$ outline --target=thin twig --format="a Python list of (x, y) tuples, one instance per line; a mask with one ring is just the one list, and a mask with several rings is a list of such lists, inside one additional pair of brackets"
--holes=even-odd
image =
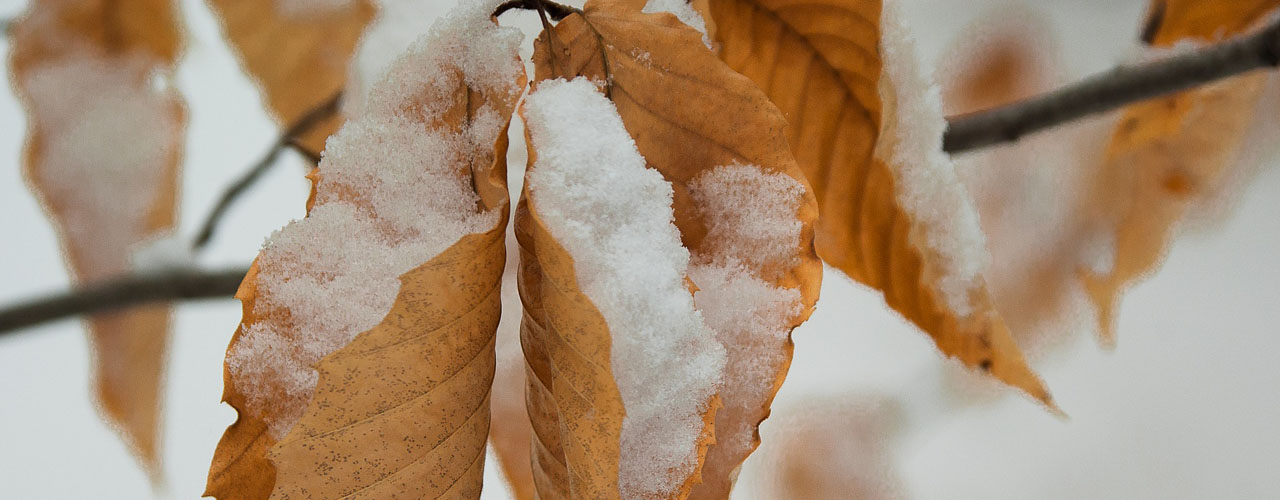
[(140, 305), (147, 303), (197, 299), (230, 298), (235, 292), (248, 270), (247, 266), (214, 271), (194, 270), (188, 269), (128, 276), (98, 283), (22, 303), (0, 310), (0, 334), (59, 319)]
[(282, 151), (291, 147), (313, 162), (318, 162), (318, 156), (297, 143), (298, 137), (310, 131), (321, 122), (337, 112), (341, 99), (340, 91), (316, 107), (309, 110), (300, 117), (283, 132), (263, 157), (239, 178), (227, 187), (212, 210), (206, 218), (191, 247), (196, 250), (201, 249), (210, 242), (219, 222), (235, 200), (275, 164)]
[(1028, 134), (1090, 115), (1110, 110), (1138, 101), (1157, 97), (1257, 69), (1280, 66), (1280, 21), (1276, 21), (1258, 32), (1194, 51), (1143, 64), (1119, 67), (1052, 92), (993, 109), (951, 117), (944, 138), (943, 149), (952, 154), (1019, 139)]

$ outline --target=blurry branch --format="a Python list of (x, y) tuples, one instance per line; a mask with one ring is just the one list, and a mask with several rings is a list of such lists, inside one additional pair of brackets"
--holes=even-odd
[(1064, 88), (997, 108), (950, 117), (943, 145), (945, 152), (956, 153), (1017, 140), (1023, 136), (1093, 114), (1108, 111), (1136, 101), (1157, 97), (1257, 69), (1280, 66), (1280, 19), (1259, 31), (1196, 50), (1145, 63), (1118, 67)]
[(319, 105), (307, 111), (292, 124), (284, 130), (264, 156), (238, 179), (227, 188), (205, 220), (192, 244), (194, 250), (202, 249), (209, 243), (219, 223), (232, 204), (269, 169), (275, 164), (280, 154), (287, 148), (293, 148), (314, 164), (319, 162), (319, 154), (308, 150), (297, 141), (300, 136), (307, 133), (321, 122), (337, 113), (341, 100), (340, 91)]
[(54, 320), (140, 305), (148, 303), (190, 299), (229, 298), (234, 294), (247, 272), (247, 266), (229, 269), (212, 271), (185, 269), (133, 275), (97, 283), (0, 309), (0, 334)]

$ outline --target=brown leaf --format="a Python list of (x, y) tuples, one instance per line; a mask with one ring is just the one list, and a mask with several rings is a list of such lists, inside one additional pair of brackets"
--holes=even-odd
[[(1121, 291), (1159, 266), (1178, 222), (1193, 204), (1212, 194), (1232, 172), (1247, 132), (1255, 121), (1255, 112), (1267, 74), (1242, 75), (1192, 90), (1128, 106), (1124, 110), (1106, 151), (1103, 168), (1094, 185), (1085, 194), (1096, 229), (1110, 244), (1093, 263), (1079, 270), (1085, 289), (1098, 309), (1099, 328), (1104, 345), (1114, 345), (1116, 313)], [(1148, 39), (1156, 46), (1169, 47), (1183, 40), (1207, 41), (1235, 34), (1255, 24), (1280, 5), (1277, 1), (1220, 2), (1167, 0), (1152, 5), (1153, 16), (1148, 25)]]
[(535, 453), (534, 476), (540, 497), (657, 499), (685, 497), (698, 475), (719, 403), (715, 393), (724, 365), (723, 349), (694, 309), (694, 299), (687, 273), (688, 259), (672, 221), (671, 186), (646, 167), (612, 106), (589, 80), (540, 82), (521, 110), (530, 138), (530, 163), (515, 231), (522, 247), (521, 295), (526, 304), (522, 338), (535, 383), (530, 396), (535, 432), (551, 431), (558, 439), (545, 467), (543, 453)]
[(428, 263), (402, 276), (401, 292), (385, 321), (326, 358), (317, 367), (321, 379), (304, 418), (267, 454), (278, 470), (272, 498), (479, 498), (489, 417), (488, 397), (494, 369), (494, 335), (499, 315), (499, 290), (504, 257), (504, 219), (488, 233), (467, 236)]
[[(494, 369), (494, 334), (500, 314), (500, 287), (505, 255), (504, 237), (509, 201), (506, 185), (506, 128), (524, 80), (512, 47), (510, 62), (485, 59), (494, 81), (473, 80), (465, 75), (478, 63), (459, 62), (435, 50), (465, 37), (499, 36), (471, 31), (489, 20), (479, 17), (433, 30), (432, 44), (411, 49), (390, 71), (384, 86), (372, 89), (379, 101), (335, 136), (344, 152), (335, 150), (318, 169), (316, 194), (308, 218), (327, 206), (355, 206), (375, 216), (374, 231), (402, 231), (403, 213), (380, 216), (376, 201), (397, 187), (381, 180), (362, 188), (361, 171), (329, 170), (331, 162), (376, 162), (390, 156), (397, 166), (423, 168), (405, 162), (453, 159), (455, 163), (430, 166), (475, 189), (477, 214), (494, 215), (486, 230), (467, 234), (425, 262), (399, 276), (399, 289), (382, 322), (322, 357), (314, 366), (318, 377), (311, 395), (300, 395), (283, 381), (242, 376), (259, 385), (250, 387), (234, 373), (232, 361), (247, 344), (246, 333), (263, 324), (274, 325), (289, 345), (299, 345), (318, 334), (295, 327), (301, 314), (261, 294), (262, 253), (237, 295), (244, 303), (244, 318), (228, 349), (224, 400), (236, 408), (240, 418), (228, 428), (214, 454), (206, 494), (220, 498), (478, 498), (489, 419), (488, 397)], [(517, 74), (493, 73), (495, 63), (508, 64)], [(449, 182), (443, 177), (415, 180), (427, 186)], [(299, 273), (312, 272), (304, 262), (285, 266)], [(359, 315), (360, 304), (332, 304)], [(362, 238), (358, 235), (325, 233), (327, 238)], [(431, 200), (396, 198), (400, 202), (431, 204)], [(439, 157), (439, 147), (462, 148)], [(349, 127), (351, 136), (377, 145), (345, 139)], [(266, 372), (269, 377), (289, 375)]]
[[(718, 239), (709, 228), (716, 223), (697, 199), (695, 184), (717, 166), (752, 165), (762, 168), (762, 175), (778, 176), (797, 186), (794, 216), (798, 235), (786, 259), (771, 261), (735, 256), (751, 263), (754, 275), (770, 286), (797, 294), (798, 309), (781, 328), (785, 334), (808, 317), (818, 296), (822, 270), (811, 245), (817, 205), (785, 143), (783, 117), (754, 84), (722, 63), (703, 46), (701, 35), (668, 14), (640, 14), (635, 5), (604, 1), (587, 3), (583, 15), (570, 16), (538, 39), (534, 56), (538, 79), (583, 77), (607, 82), (606, 91), (648, 165), (661, 173), (674, 187), (675, 222), (695, 261), (715, 255), (751, 252), (746, 248), (721, 248), (731, 244)], [(561, 485), (566, 477), (572, 485), (576, 461), (563, 448), (569, 436), (559, 433), (556, 424), (555, 367), (561, 346), (547, 343), (546, 322), (555, 318), (537, 298), (552, 273), (562, 272), (560, 249), (541, 242), (546, 238), (534, 215), (523, 222), (517, 211), (517, 228), (524, 228), (522, 262), (531, 262), (521, 270), (527, 325), (522, 336), (530, 369), (529, 399), (534, 429), (540, 445), (535, 449), (534, 468), (540, 496), (559, 498), (569, 494)], [(676, 498), (727, 498), (737, 466), (758, 446), (757, 425), (768, 416), (772, 399), (786, 374), (792, 354), (789, 336), (778, 345), (765, 347), (725, 343), (729, 353), (728, 377), (742, 376), (752, 358), (776, 360), (767, 370), (767, 377), (742, 379), (721, 391), (724, 407), (715, 416), (716, 443), (709, 446), (700, 478), (693, 477)], [(716, 332), (722, 340), (733, 333), (722, 330)]]
[(887, 304), (930, 335), (943, 353), (957, 358), (969, 366), (978, 368), (1052, 406), (1049, 394), (1027, 364), (1000, 316), (992, 307), (984, 284), (970, 291), (970, 314), (959, 314), (945, 303), (939, 289), (938, 274), (947, 272), (947, 258), (921, 243), (921, 235), (949, 229), (934, 223), (921, 222), (898, 202), (903, 189), (895, 174), (921, 165), (898, 164), (891, 157), (894, 145), (882, 144), (882, 132), (897, 125), (895, 103), (881, 101), (898, 91), (882, 77), (881, 2), (877, 0), (843, 0), (819, 5), (773, 0), (711, 0), (711, 12), (716, 21), (720, 58), (761, 86), (788, 119), (787, 137), (799, 164), (815, 188), (821, 213), (815, 238), (819, 256), (854, 279), (882, 291)]
[[(75, 281), (90, 282), (130, 271), (130, 254), (137, 244), (170, 231), (175, 224), (177, 187), (185, 123), (184, 103), (170, 84), (182, 43), (173, 4), (165, 0), (77, 1), (37, 0), (13, 27), (10, 61), (15, 88), (28, 114), (29, 129), (24, 154), (24, 174), (52, 218)], [(159, 445), (160, 385), (168, 340), (169, 307), (164, 304), (95, 315), (88, 320), (94, 356), (96, 397), (107, 418), (115, 425), (155, 480), (159, 480)]]
[(490, 443), (506, 480), (517, 500), (533, 500), (535, 496), (534, 478), (531, 465), (532, 429), (525, 402), (526, 368), (519, 338), (522, 309), (517, 288), (519, 246), (510, 233), (507, 237), (507, 265), (503, 275), (503, 316), (497, 333), (496, 350), (497, 364), (491, 396), (491, 419), (489, 433)]
[[(577, 286), (572, 257), (557, 243), (529, 205), (526, 188), (516, 212), (516, 233), (521, 245), (520, 288), (525, 314), (521, 326), (521, 340), (528, 366), (528, 404), (535, 445), (532, 451), (532, 471), (538, 499), (594, 498), (619, 498), (618, 479), (621, 431), (625, 411), (610, 368), (610, 340), (608, 325), (590, 300)], [(536, 154), (531, 148), (529, 162), (530, 168), (536, 160)]]
[[(363, 31), (375, 14), (375, 7), (370, 0), (352, 0), (331, 9), (317, 5), (307, 12), (293, 12), (307, 3), (296, 0), (208, 0), (209, 6), (221, 20), (227, 38), (236, 51), (247, 74), (256, 79), (262, 90), (267, 107), (281, 124), (293, 123), (307, 111), (319, 105), (344, 88), (347, 77), (348, 64)], [(323, 151), (325, 139), (339, 128), (344, 118), (336, 114), (320, 123), (302, 137), (301, 143), (311, 152)], [(285, 4), (300, 4), (291, 8)]]

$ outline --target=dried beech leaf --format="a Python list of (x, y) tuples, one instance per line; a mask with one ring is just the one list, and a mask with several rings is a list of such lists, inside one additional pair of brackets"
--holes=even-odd
[(882, 131), (896, 126), (893, 102), (882, 102), (882, 91), (899, 91), (882, 78), (881, 7), (880, 0), (841, 0), (825, 4), (799, 3), (783, 0), (710, 0), (720, 57), (731, 67), (757, 82), (788, 119), (787, 137), (798, 162), (815, 189), (821, 211), (816, 238), (817, 252), (825, 261), (856, 280), (883, 291), (886, 303), (931, 336), (942, 352), (988, 373), (1052, 406), (1048, 392), (1028, 366), (1000, 316), (992, 307), (984, 285), (970, 290), (970, 313), (961, 315), (945, 303), (936, 274), (947, 266), (941, 254), (921, 244), (919, 234), (948, 229), (919, 221), (900, 204), (901, 187), (895, 172), (920, 166), (892, 163), (893, 145), (882, 144)]
[[(11, 80), (27, 111), (29, 128), (24, 157), (24, 173), (53, 220), (75, 281), (89, 282), (129, 272), (131, 252), (140, 243), (170, 231), (175, 226), (177, 186), (186, 118), (182, 100), (170, 83), (182, 44), (175, 8), (168, 0), (75, 1), (37, 0), (12, 28)], [(95, 361), (95, 392), (105, 416), (120, 429), (127, 442), (155, 479), (160, 475), (158, 432), (160, 385), (168, 342), (169, 306), (155, 305), (95, 315), (88, 320)]]
[[(375, 14), (374, 4), (369, 0), (312, 3), (301, 0), (208, 0), (209, 6), (221, 20), (227, 38), (238, 54), (246, 73), (259, 82), (267, 107), (281, 124), (291, 123), (344, 88), (347, 77), (348, 65), (362, 32)], [(342, 124), (342, 117), (336, 114), (320, 123), (302, 137), (301, 143), (310, 151), (318, 153), (324, 149), (324, 140)]]
[[(375, 239), (410, 232), (404, 245), (432, 245), (426, 240), (463, 231), (462, 237), (398, 277), (395, 296), (382, 320), (311, 364), (283, 365), (303, 373), (254, 371), (255, 348), (265, 352), (263, 362), (276, 362), (282, 355), (250, 337), (271, 328), (282, 342), (303, 349), (325, 332), (300, 331), (301, 314), (318, 314), (315, 303), (291, 309), (263, 294), (263, 259), (283, 242), (276, 235), (257, 260), (236, 296), (244, 303), (244, 318), (229, 347), (224, 377), (224, 398), (240, 415), (224, 434), (213, 459), (206, 494), (222, 499), (301, 498), (479, 498), (489, 420), (489, 393), (494, 371), (494, 334), (498, 323), (509, 198), (506, 186), (506, 129), (525, 79), (516, 55), (517, 30), (497, 27), (487, 16), (493, 5), (465, 4), (401, 57), (372, 91), (369, 109), (351, 121), (329, 142), (334, 146), (319, 169), (307, 221), (342, 209), (370, 214), (367, 226), (351, 228), (373, 234), (339, 234), (322, 230), (321, 238)], [(316, 253), (334, 260), (340, 273), (353, 264), (356, 274), (409, 257), (419, 254), (410, 246), (404, 255), (373, 254), (349, 260), (341, 246), (323, 247)], [(329, 261), (286, 263), (299, 277), (275, 277), (277, 287), (285, 280), (302, 281)], [(361, 315), (361, 296), (349, 295), (350, 303), (325, 304), (321, 307)], [(472, 53), (447, 55), (437, 50), (463, 39), (476, 43)], [(310, 393), (299, 396), (297, 384), (315, 366)], [(476, 211), (473, 215), (430, 212), (451, 207)], [(339, 280), (321, 267), (322, 288)], [(404, 172), (381, 171), (376, 163), (383, 162)], [(458, 201), (429, 200), (432, 194)], [(438, 218), (439, 226), (420, 223)]]
[[(785, 143), (783, 117), (755, 85), (722, 63), (702, 43), (702, 35), (668, 14), (645, 14), (619, 2), (588, 2), (583, 15), (570, 16), (538, 39), (534, 56), (538, 79), (586, 77), (603, 83), (626, 128), (648, 165), (661, 173), (674, 187), (675, 222), (695, 261), (732, 250), (708, 231), (714, 222), (699, 206), (695, 186), (719, 166), (754, 165), (797, 186), (793, 223), (797, 224), (797, 235), (786, 251), (788, 259), (756, 262), (752, 271), (768, 286), (795, 292), (798, 308), (780, 328), (785, 333), (806, 320), (819, 294), (821, 267), (812, 247), (816, 202)], [(768, 348), (725, 343), (729, 352), (728, 385), (721, 395), (724, 406), (715, 416), (716, 441), (707, 451), (700, 478), (693, 477), (677, 498), (727, 498), (737, 468), (758, 444), (757, 425), (768, 416), (770, 404), (787, 371), (792, 353), (789, 337)], [(529, 397), (534, 429), (540, 445), (535, 448), (534, 473), (541, 497), (565, 497), (562, 479), (574, 477), (575, 462), (563, 449), (565, 437), (555, 425), (554, 358), (558, 346), (548, 346), (545, 326), (549, 314), (545, 305), (531, 299), (547, 288), (548, 265), (560, 266), (558, 258), (537, 259), (542, 249), (536, 216), (522, 224), (518, 210), (517, 225), (534, 245), (525, 244), (521, 277), (526, 306), (525, 351), (530, 366)], [(733, 379), (746, 370), (747, 359), (772, 360), (767, 379)]]
[[(618, 475), (622, 421), (626, 413), (609, 367), (610, 336), (607, 323), (592, 303), (577, 286), (572, 257), (554, 239), (528, 203), (527, 188), (516, 211), (516, 232), (521, 248), (520, 271), (520, 290), (525, 312), (521, 327), (521, 340), (528, 365), (528, 403), (535, 444), (532, 452), (532, 471), (538, 499), (594, 498), (619, 498)], [(536, 160), (535, 152), (530, 151), (530, 167)]]
[(520, 343), (520, 323), (522, 309), (517, 288), (518, 262), (519, 248), (515, 238), (509, 234), (507, 238), (507, 265), (504, 271), (502, 290), (503, 316), (497, 333), (496, 350), (497, 363), (491, 395), (491, 416), (489, 439), (495, 456), (516, 500), (533, 500), (535, 496), (534, 480), (531, 466), (532, 428), (526, 407), (525, 390), (527, 384), (525, 363)]
[[(1086, 192), (1093, 220), (1111, 243), (1102, 256), (1079, 271), (1085, 288), (1098, 310), (1099, 329), (1104, 345), (1114, 345), (1116, 313), (1120, 293), (1131, 283), (1157, 268), (1179, 220), (1195, 202), (1211, 195), (1232, 172), (1247, 133), (1255, 121), (1255, 112), (1268, 74), (1250, 74), (1221, 81), (1203, 87), (1128, 106), (1123, 112), (1107, 150), (1104, 165), (1092, 189)], [(1235, 2), (1170, 0), (1154, 3), (1146, 37), (1157, 47), (1169, 47), (1187, 39), (1203, 41), (1236, 34), (1255, 24), (1280, 5), (1276, 0)]]

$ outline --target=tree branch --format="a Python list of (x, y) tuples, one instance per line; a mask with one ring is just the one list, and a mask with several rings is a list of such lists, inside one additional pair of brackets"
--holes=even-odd
[(264, 156), (225, 190), (215, 206), (206, 218), (192, 245), (193, 249), (198, 250), (206, 246), (211, 239), (219, 222), (236, 199), (274, 165), (282, 151), (291, 147), (313, 162), (318, 162), (319, 157), (316, 153), (306, 150), (297, 141), (298, 137), (310, 131), (321, 122), (337, 113), (343, 95), (339, 91), (319, 105), (307, 111), (292, 124), (284, 130)]
[(133, 275), (105, 281), (22, 303), (0, 310), (0, 334), (47, 322), (74, 316), (89, 314), (155, 302), (165, 302), (177, 300), (220, 298), (230, 298), (235, 292), (248, 270), (247, 266), (214, 271), (188, 269)]
[(1280, 19), (1257, 32), (1190, 52), (1147, 63), (1120, 67), (1052, 92), (993, 109), (949, 117), (949, 126), (944, 136), (943, 149), (951, 154), (1006, 142), (1015, 141), (1028, 134), (1059, 125), (1092, 114), (1111, 110), (1133, 102), (1157, 97), (1257, 69), (1280, 66)]
[[(1198, 50), (1147, 63), (1120, 67), (1056, 91), (997, 108), (949, 118), (943, 148), (946, 152), (957, 153), (1009, 141), (1092, 114), (1114, 109), (1133, 102), (1156, 97), (1257, 69), (1280, 66), (1280, 23), (1280, 19), (1257, 32)], [(72, 316), (89, 314), (147, 303), (194, 299), (230, 298), (248, 270), (242, 267), (218, 271), (182, 270), (163, 273), (128, 276), (16, 305), (0, 311), (0, 333)], [(206, 221), (194, 244), (197, 249), (207, 244), (219, 220), (232, 202), (271, 166), (283, 149), (296, 146), (296, 138), (336, 112), (340, 101), (340, 93), (304, 115), (284, 132), (265, 156), (225, 192)], [(501, 5), (498, 13), (511, 8), (545, 8), (553, 18), (573, 11), (551, 12), (561, 6), (544, 0), (514, 0)], [(303, 154), (315, 160), (315, 153), (299, 150)]]

